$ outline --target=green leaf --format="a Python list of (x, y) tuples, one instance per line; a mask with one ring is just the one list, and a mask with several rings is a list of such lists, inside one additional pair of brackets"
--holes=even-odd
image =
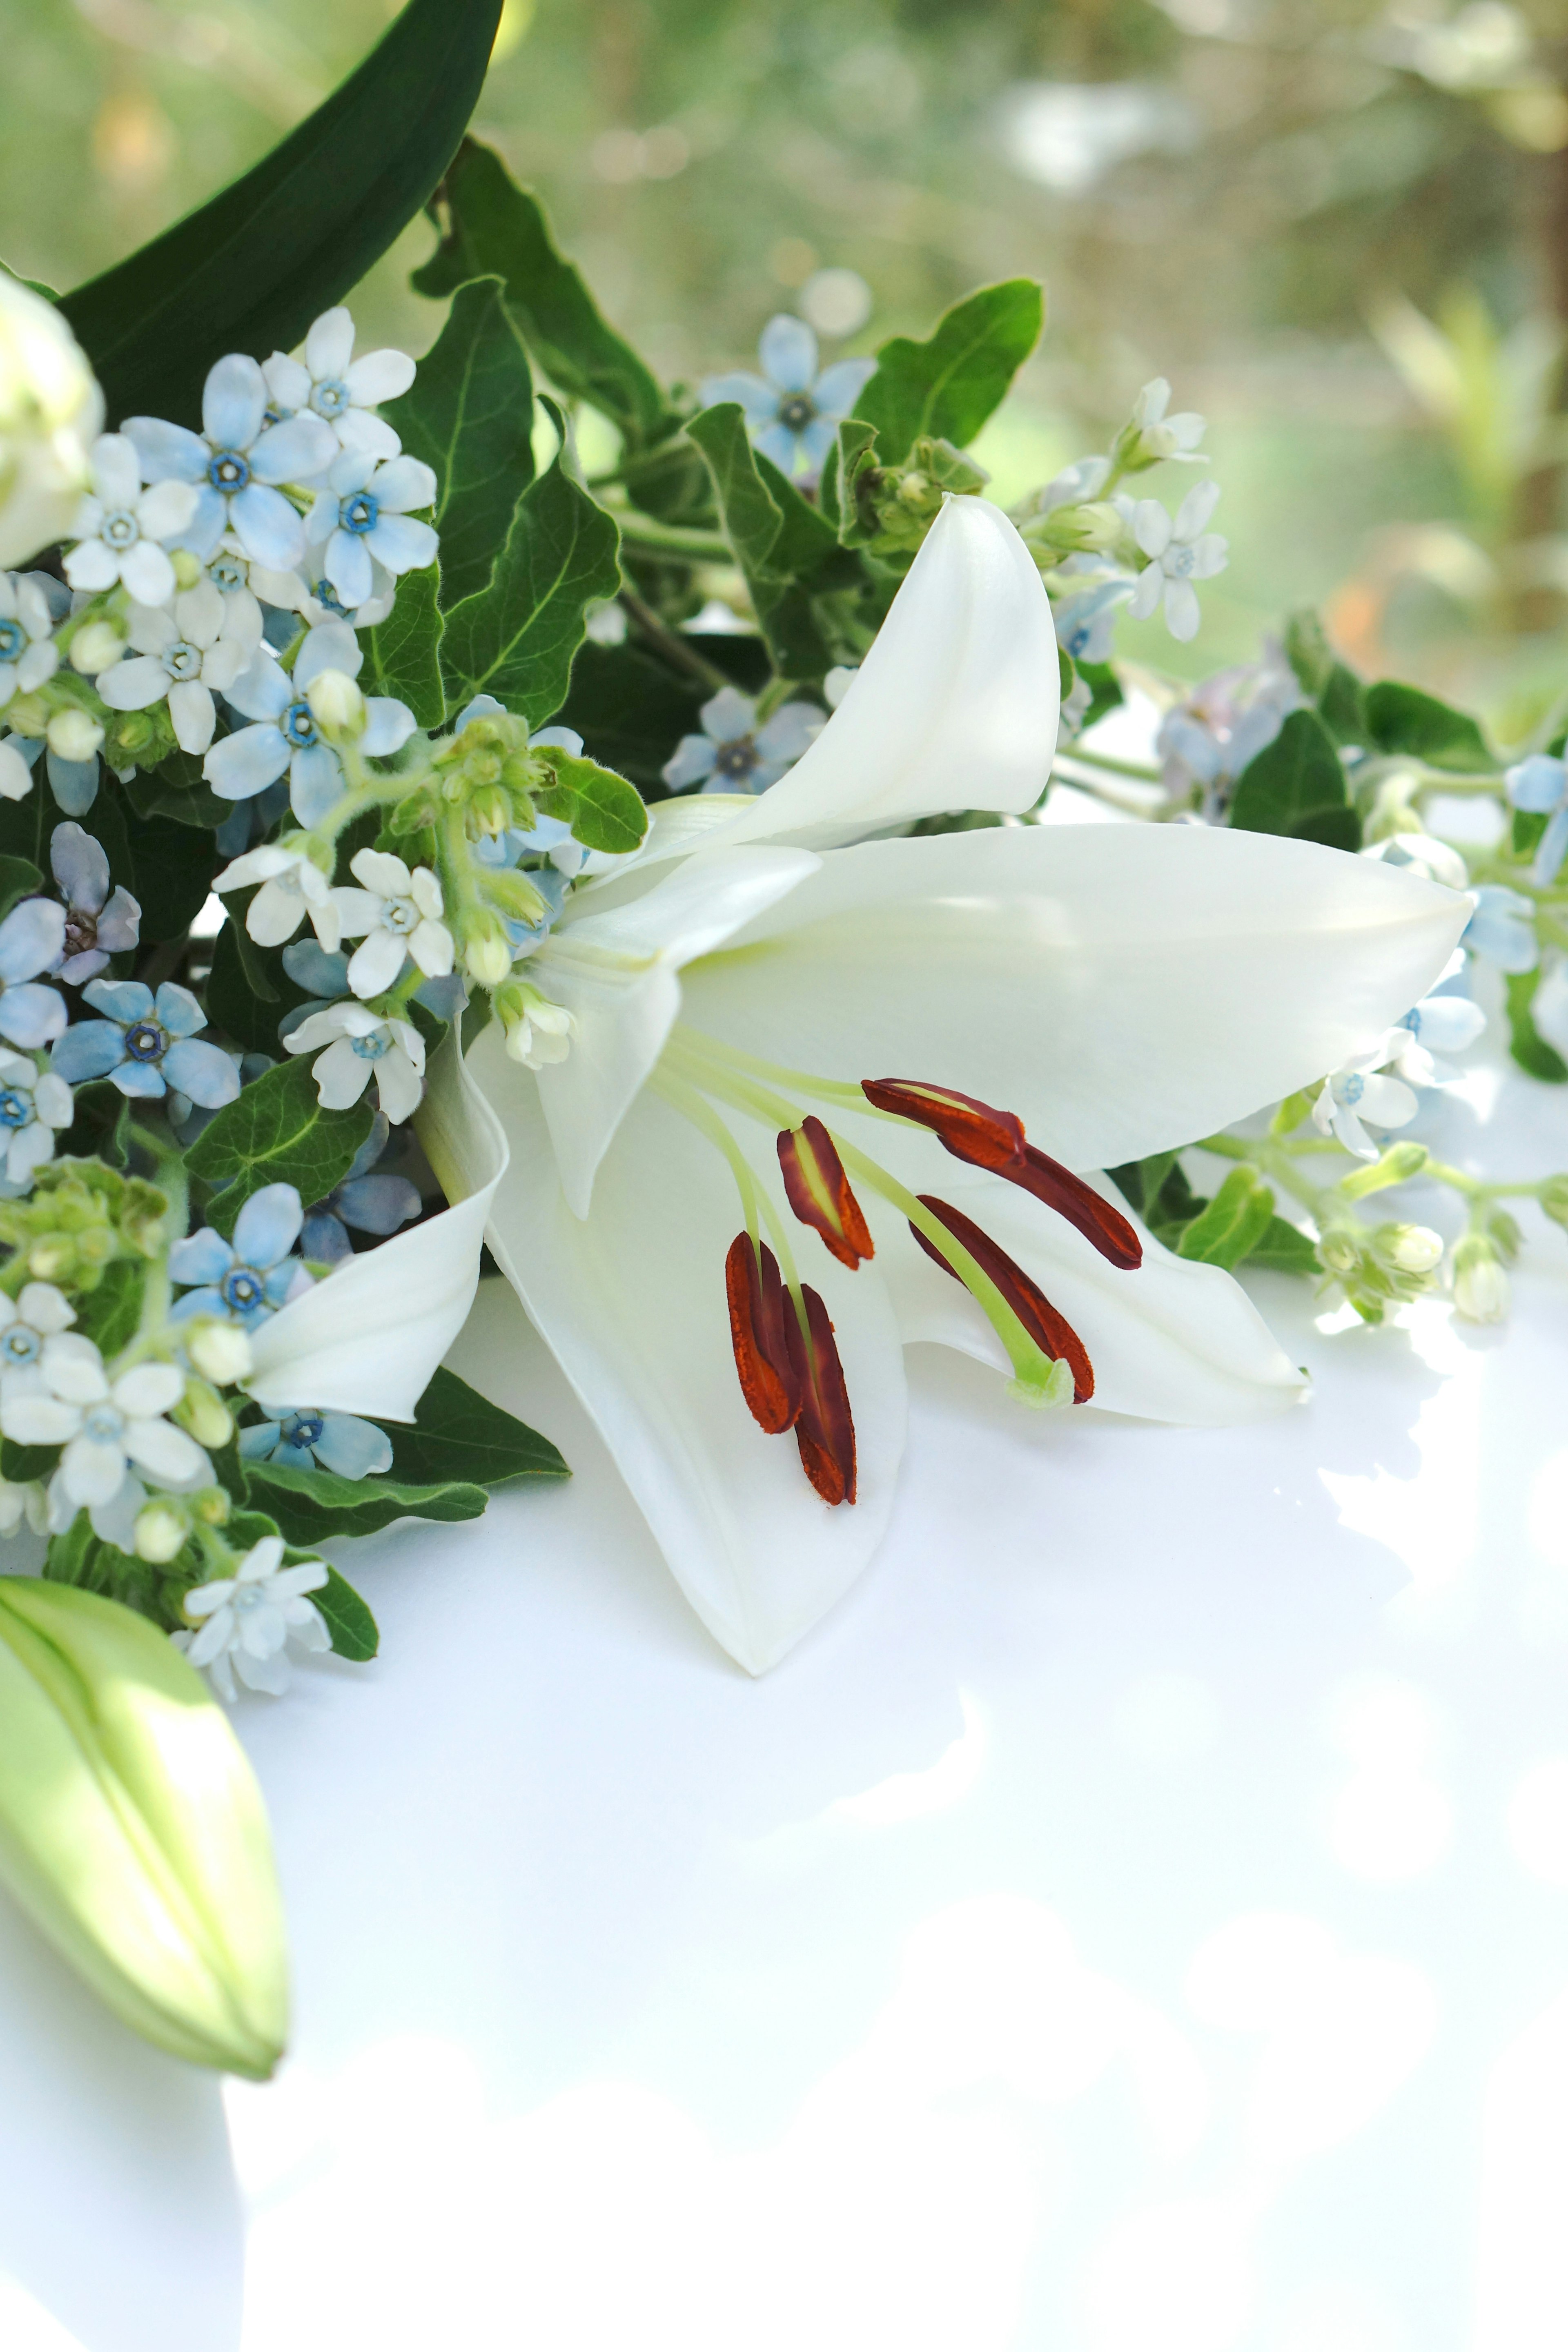
[(90, 810), (79, 822), (100, 842), (109, 859), (112, 881), (125, 886), (141, 906), (140, 941), (143, 947), (182, 938), (209, 894), (211, 879), (221, 864), (211, 835), (205, 830), (154, 815), (131, 814), (120, 785), (106, 778)]
[(1314, 1243), (1305, 1233), (1276, 1213), (1270, 1217), (1260, 1237), (1247, 1254), (1245, 1262), (1249, 1265), (1310, 1279), (1318, 1277), (1322, 1271)]
[(543, 813), (569, 824), (574, 838), (587, 849), (623, 855), (640, 847), (648, 829), (647, 809), (635, 786), (623, 777), (589, 761), (553, 748), (542, 753), (556, 781), (552, 786), (536, 788), (533, 796)]
[(440, 488), (432, 520), (440, 533), (441, 601), (447, 607), (486, 586), (514, 507), (534, 477), (531, 440), (533, 393), (525, 344), (503, 298), (500, 278), (489, 277), (458, 288), (439, 339), (420, 362), (415, 386), (383, 411), (408, 453), (433, 467)]
[(1109, 1170), (1108, 1173), (1137, 1214), (1148, 1222), (1152, 1219), (1163, 1188), (1177, 1164), (1177, 1153), (1172, 1150)]
[(22, 899), (38, 892), (43, 886), (43, 875), (38, 866), (28, 859), (8, 856), (0, 856), (0, 918), (4, 917)]
[(291, 1542), (313, 1545), (342, 1537), (375, 1533), (400, 1518), (410, 1516), (438, 1522), (463, 1521), (481, 1516), (489, 1499), (484, 1488), (463, 1481), (410, 1484), (386, 1475), (350, 1481), (322, 1469), (300, 1470), (265, 1461), (249, 1460), (245, 1466), (252, 1500), (267, 1511)]
[(1239, 1165), (1229, 1171), (1214, 1198), (1184, 1229), (1176, 1246), (1179, 1256), (1231, 1268), (1249, 1255), (1268, 1231), (1275, 1206), (1273, 1194), (1252, 1168)]
[(111, 1360), (134, 1338), (139, 1323), (146, 1277), (146, 1264), (139, 1259), (121, 1258), (106, 1266), (97, 1286), (79, 1301), (77, 1331), (95, 1343), (106, 1360)]
[(925, 342), (896, 337), (879, 348), (877, 369), (854, 405), (856, 417), (877, 428), (880, 465), (900, 464), (921, 435), (944, 438), (962, 449), (1001, 404), (1018, 369), (1037, 346), (1044, 322), (1044, 289), (1033, 279), (1016, 278), (982, 289), (947, 311)]
[(73, 1121), (57, 1147), (61, 1156), (100, 1159), (112, 1168), (123, 1171), (129, 1167), (129, 1141), (132, 1124), (131, 1101), (108, 1079), (88, 1081), (73, 1088)]
[(1365, 709), (1371, 744), (1384, 753), (1405, 752), (1440, 769), (1467, 773), (1492, 772), (1496, 763), (1475, 719), (1413, 687), (1384, 679), (1365, 690)]
[(702, 412), (686, 428), (709, 466), (723, 525), (746, 580), (758, 621), (781, 675), (793, 678), (817, 678), (832, 665), (832, 654), (813, 608), (813, 595), (858, 573), (853, 555), (840, 549), (833, 527), (768, 460), (752, 448), (740, 404), (725, 402)]
[(1121, 683), (1110, 662), (1098, 663), (1080, 660), (1076, 665), (1078, 676), (1090, 687), (1091, 696), (1089, 706), (1079, 724), (1080, 734), (1107, 712), (1121, 705), (1125, 698)]
[(444, 233), (437, 252), (412, 278), (416, 291), (439, 298), (470, 279), (499, 275), (530, 349), (551, 382), (563, 393), (584, 400), (615, 423), (632, 449), (640, 449), (672, 434), (679, 425), (650, 370), (602, 317), (577, 270), (561, 257), (552, 240), (543, 210), (534, 195), (516, 185), (493, 151), (466, 138), (430, 207)]
[(1540, 968), (1506, 976), (1506, 1005), (1510, 1032), (1510, 1050), (1516, 1062), (1531, 1076), (1549, 1084), (1568, 1081), (1568, 1062), (1539, 1034), (1533, 1020), (1532, 1004), (1542, 976)]
[(255, 1192), (274, 1181), (293, 1184), (306, 1206), (325, 1197), (343, 1177), (370, 1132), (374, 1114), (365, 1101), (339, 1111), (321, 1106), (309, 1056), (292, 1058), (264, 1073), (218, 1112), (186, 1153), (191, 1172), (223, 1189), (208, 1207), (208, 1221), (225, 1236), (230, 1234), (240, 1207)]
[(420, 1399), (414, 1425), (389, 1427), (395, 1476), (405, 1482), (465, 1480), (489, 1488), (523, 1479), (569, 1476), (569, 1468), (554, 1444), (474, 1390), (450, 1370), (438, 1368)]
[(207, 368), (226, 352), (265, 354), (294, 346), (318, 314), (343, 299), (425, 203), (446, 170), (479, 95), (502, 0), (411, 0), (376, 47), (349, 79), (251, 171), (120, 265), (64, 298), (61, 306), (103, 384), (110, 420), (144, 413), (195, 425)]
[(24, 1446), (7, 1438), (0, 1437), (0, 1475), (9, 1484), (21, 1484), (47, 1478), (52, 1473), (58, 1457), (59, 1446)]
[(234, 803), (216, 795), (202, 778), (200, 760), (176, 750), (154, 769), (137, 772), (121, 786), (139, 818), (163, 817), (184, 826), (214, 831), (234, 814)]
[(449, 704), (458, 704), (480, 692), (490, 693), (537, 726), (565, 699), (574, 655), (584, 638), (584, 614), (589, 603), (612, 596), (619, 585), (618, 535), (615, 523), (566, 467), (568, 450), (561, 413), (552, 408), (563, 437), (553, 463), (520, 499), (489, 586), (449, 611), (441, 653)]
[(329, 1563), (327, 1583), (308, 1596), (326, 1622), (334, 1653), (353, 1662), (366, 1662), (375, 1657), (379, 1649), (379, 1631), (373, 1612), (357, 1591)]
[(400, 578), (393, 611), (384, 621), (363, 635), (367, 664), (359, 682), (367, 692), (392, 697), (406, 705), (420, 728), (431, 731), (440, 727), (447, 713), (439, 649), (445, 622), (438, 604), (445, 574), (438, 563)]
[(280, 1036), (302, 1004), (312, 1000), (284, 971), (281, 949), (264, 949), (249, 938), (243, 917), (253, 892), (232, 893), (227, 899), (228, 917), (215, 940), (213, 966), (204, 992), (210, 1019), (243, 1047), (276, 1057), (281, 1053)]
[(1297, 710), (1288, 715), (1279, 734), (1245, 769), (1237, 785), (1228, 822), (1237, 828), (1317, 841), (1351, 851), (1360, 846), (1361, 822), (1349, 799), (1344, 772), (1331, 735), (1314, 710)]

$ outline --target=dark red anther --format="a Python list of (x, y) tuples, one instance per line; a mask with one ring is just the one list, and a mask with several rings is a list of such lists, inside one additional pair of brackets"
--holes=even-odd
[[(1073, 1373), (1076, 1402), (1089, 1402), (1094, 1391), (1094, 1374), (1089, 1355), (1075, 1329), (1048, 1301), (1029, 1276), (973, 1221), (936, 1197), (921, 1194), (922, 1204), (948, 1229), (997, 1288), (1027, 1333), (1048, 1358), (1065, 1360)], [(963, 1279), (937, 1246), (911, 1223), (913, 1237), (934, 1262), (960, 1280)]]
[(778, 1435), (794, 1426), (801, 1409), (801, 1382), (787, 1335), (797, 1328), (795, 1310), (783, 1284), (775, 1257), (766, 1244), (754, 1244), (748, 1232), (739, 1234), (726, 1254), (725, 1271), (732, 1347), (741, 1389), (753, 1417), (765, 1433)]
[(897, 1114), (929, 1128), (954, 1158), (985, 1169), (1023, 1188), (1071, 1223), (1111, 1264), (1125, 1271), (1142, 1265), (1142, 1246), (1131, 1222), (1079, 1176), (1027, 1142), (1022, 1123), (1016, 1116), (950, 1089), (912, 1080), (862, 1081), (862, 1091), (875, 1107)]
[(808, 1115), (800, 1129), (784, 1129), (777, 1137), (777, 1150), (786, 1194), (795, 1217), (816, 1231), (835, 1258), (850, 1270), (874, 1255), (874, 1245), (862, 1212), (849, 1184), (838, 1153), (824, 1123), (814, 1115)]
[(856, 1502), (857, 1465), (854, 1425), (844, 1375), (826, 1308), (819, 1294), (808, 1286), (802, 1286), (809, 1329), (809, 1345), (791, 1302), (786, 1302), (786, 1330), (791, 1355), (799, 1384), (801, 1401), (795, 1433), (802, 1465), (816, 1492), (829, 1505)]

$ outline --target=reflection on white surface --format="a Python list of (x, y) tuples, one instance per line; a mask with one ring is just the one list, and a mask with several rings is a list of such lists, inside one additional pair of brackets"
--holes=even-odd
[(1492, 2071), (1486, 2093), (1477, 2261), (1477, 2319), (1471, 2352), (1559, 2352), (1568, 2336), (1568, 1992), (1563, 1993), (1511, 2043)]
[(17, 2282), (0, 2272), (0, 2344), (6, 2352), (87, 2352), (78, 2338), (52, 2317)]
[(1518, 1783), (1508, 1807), (1506, 1820), (1508, 1841), (1516, 1857), (1531, 1875), (1555, 1885), (1568, 1887), (1568, 1758), (1546, 1759), (1528, 1770)]
[(1081, 2308), (1095, 2352), (1228, 2352), (1240, 2342), (1251, 2315), (1253, 2294), (1247, 2234), (1255, 2214), (1239, 2200), (1188, 2199), (1154, 2206), (1131, 2216), (1106, 2239), (1088, 2264)]
[(1268, 2352), (1417, 2352), (1408, 2328), (1383, 2297), (1356, 2286), (1330, 2285), (1309, 2291), (1285, 2317), (1279, 2334), (1268, 2338)]
[(964, 1729), (931, 1768), (892, 1775), (858, 1796), (836, 1800), (826, 1811), (831, 1818), (875, 1830), (950, 1811), (971, 1792), (984, 1768), (987, 1733), (984, 1717), (972, 1694), (962, 1690), (959, 1695)]
[(1152, 1765), (1176, 1765), (1194, 1759), (1215, 1747), (1220, 1738), (1220, 1717), (1213, 1691), (1198, 1677), (1174, 1670), (1152, 1670), (1135, 1678), (1118, 1697), (1111, 1720), (1113, 1735), (1128, 1752)]
[(1331, 1801), (1327, 1828), (1328, 1841), (1337, 1861), (1358, 1876), (1375, 1881), (1394, 1881), (1419, 1876), (1440, 1861), (1448, 1847), (1453, 1811), (1446, 1792), (1428, 1769), (1437, 1748), (1441, 1719), (1430, 1700), (1415, 1687), (1392, 1678), (1359, 1676), (1344, 1684), (1331, 1696), (1328, 1725), (1330, 1740), (1354, 1767)]

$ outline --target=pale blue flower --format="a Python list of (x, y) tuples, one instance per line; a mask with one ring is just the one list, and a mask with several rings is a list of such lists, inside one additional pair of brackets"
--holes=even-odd
[(1505, 973), (1518, 973), (1534, 969), (1540, 958), (1535, 932), (1533, 903), (1522, 894), (1501, 885), (1483, 885), (1474, 891), (1475, 909), (1461, 938), (1460, 945), (1494, 963)]
[[(293, 813), (302, 825), (312, 826), (326, 815), (343, 792), (342, 770), (337, 753), (322, 738), (304, 689), (329, 668), (355, 677), (364, 656), (354, 632), (343, 623), (331, 622), (308, 631), (289, 675), (268, 651), (261, 650), (226, 692), (226, 700), (244, 716), (258, 722), (218, 740), (206, 754), (203, 772), (217, 797), (242, 802), (264, 792), (288, 772)], [(413, 714), (392, 698), (370, 697), (365, 699), (366, 723), (358, 740), (360, 751), (372, 757), (384, 757), (399, 749), (415, 729)]]
[[(68, 760), (52, 749), (47, 751), (45, 765), (50, 789), (58, 806), (65, 814), (74, 817), (85, 814), (93, 805), (99, 787), (100, 766), (97, 754), (81, 761)], [(46, 747), (42, 740), (11, 733), (0, 738), (32, 770)]]
[[(54, 1045), (51, 1066), (71, 1085), (106, 1076), (128, 1097), (163, 1098), (172, 1087), (205, 1108), (215, 1108), (235, 1099), (240, 1088), (239, 1072), (227, 1054), (197, 1037), (207, 1020), (195, 996), (176, 984), (164, 982), (154, 993), (141, 982), (96, 980), (84, 988), (83, 1000), (107, 1017), (74, 1024)], [(65, 910), (57, 908), (62, 934)], [(0, 998), (0, 1027), (4, 1023), (4, 1000)], [(0, 949), (4, 944), (5, 926), (0, 926)]]
[(1075, 663), (1102, 664), (1110, 657), (1120, 607), (1132, 593), (1132, 582), (1123, 579), (1109, 579), (1063, 601), (1052, 610), (1058, 644)]
[(737, 401), (744, 410), (748, 435), (754, 446), (785, 474), (818, 474), (834, 445), (839, 423), (853, 413), (855, 402), (877, 366), (872, 359), (845, 359), (818, 373), (818, 346), (811, 328), (796, 317), (780, 313), (768, 322), (758, 343), (762, 375), (738, 371), (706, 379), (700, 389), (705, 406)]
[(268, 391), (260, 365), (247, 355), (230, 354), (216, 362), (206, 377), (203, 399), (203, 435), (156, 418), (126, 419), (121, 432), (135, 447), (143, 481), (162, 483), (166, 479), (196, 486), (195, 514), (180, 536), (204, 561), (214, 553), (226, 531), (233, 532), (249, 559), (272, 571), (290, 572), (305, 554), (304, 521), (278, 486), (320, 476), (338, 454), (337, 437), (322, 418), (307, 413), (268, 425)]
[(36, 984), (37, 975), (53, 968), (62, 953), (67, 913), (57, 902), (40, 898), (23, 899), (0, 923), (0, 1034), (13, 1045), (31, 1050), (59, 1038), (68, 1020), (64, 1000), (51, 988)]
[(307, 1210), (301, 1237), (302, 1256), (318, 1263), (335, 1265), (353, 1254), (349, 1228), (385, 1238), (421, 1213), (422, 1202), (416, 1187), (405, 1177), (387, 1172), (373, 1173), (390, 1139), (390, 1122), (378, 1110), (371, 1132), (344, 1177), (326, 1198)]
[(381, 463), (371, 450), (350, 449), (334, 458), (307, 524), (312, 579), (320, 572), (347, 608), (363, 607), (375, 593), (377, 572), (395, 577), (434, 562), (438, 548), (437, 534), (430, 524), (416, 520), (413, 509), (433, 508), (438, 486), (431, 467), (411, 456), (401, 455)]
[(244, 1428), (239, 1433), (239, 1450), (244, 1458), (306, 1471), (318, 1467), (354, 1481), (390, 1469), (394, 1452), (384, 1430), (353, 1415), (297, 1407), (277, 1419)]
[(73, 822), (56, 825), (51, 835), (50, 858), (54, 878), (67, 907), (61, 957), (53, 973), (69, 985), (79, 986), (106, 969), (111, 954), (123, 952), (139, 944), (140, 903), (121, 887), (110, 893), (110, 869), (103, 845)]
[(171, 1310), (174, 1321), (211, 1315), (252, 1330), (284, 1304), (293, 1291), (310, 1286), (310, 1278), (293, 1248), (301, 1233), (303, 1213), (298, 1191), (291, 1185), (278, 1182), (255, 1192), (240, 1209), (231, 1242), (208, 1226), (172, 1246), (168, 1269), (174, 1284), (186, 1287)]
[(1536, 850), (1531, 877), (1537, 887), (1546, 888), (1553, 882), (1568, 852), (1568, 761), (1547, 754), (1535, 754), (1506, 771), (1504, 779), (1511, 805), (1520, 812), (1547, 815), (1548, 822)]
[(826, 723), (824, 714), (812, 704), (788, 702), (759, 727), (755, 701), (727, 686), (702, 706), (699, 714), (704, 732), (684, 737), (661, 772), (665, 782), (675, 793), (700, 784), (704, 792), (760, 794), (773, 783), (803, 755)]

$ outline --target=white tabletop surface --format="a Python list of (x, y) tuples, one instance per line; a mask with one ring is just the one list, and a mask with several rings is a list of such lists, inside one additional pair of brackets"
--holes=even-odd
[[(500, 1285), (488, 1284), (454, 1361), (560, 1441), (579, 1474), (569, 1488), (503, 1496), (472, 1527), (399, 1529), (343, 1555), (380, 1614), (383, 1659), (305, 1671), (289, 1699), (237, 1711), (272, 1808), (292, 1919), (299, 2005), (293, 2056), (272, 2087), (224, 2086), (141, 2045), (93, 2006), (16, 1915), (0, 1906), (0, 2345), (34, 2352), (1562, 2352), (1568, 2315), (1568, 1238), (1533, 1217), (1510, 1329), (1476, 1332), (1424, 1306), (1397, 1331), (1322, 1330), (1307, 1287), (1260, 1276), (1254, 1292), (1319, 1384), (1313, 1402), (1258, 1429), (1184, 1434), (1093, 1416), (1025, 1416), (974, 1364), (916, 1350), (911, 1447), (891, 1537), (858, 1591), (766, 1680), (745, 1678), (689, 1616), (586, 1422)], [(1568, 1162), (1568, 1092), (1507, 1081), (1487, 1155), (1532, 1175)], [(1484, 1068), (1447, 1116), (1457, 1149), (1498, 1089)]]

